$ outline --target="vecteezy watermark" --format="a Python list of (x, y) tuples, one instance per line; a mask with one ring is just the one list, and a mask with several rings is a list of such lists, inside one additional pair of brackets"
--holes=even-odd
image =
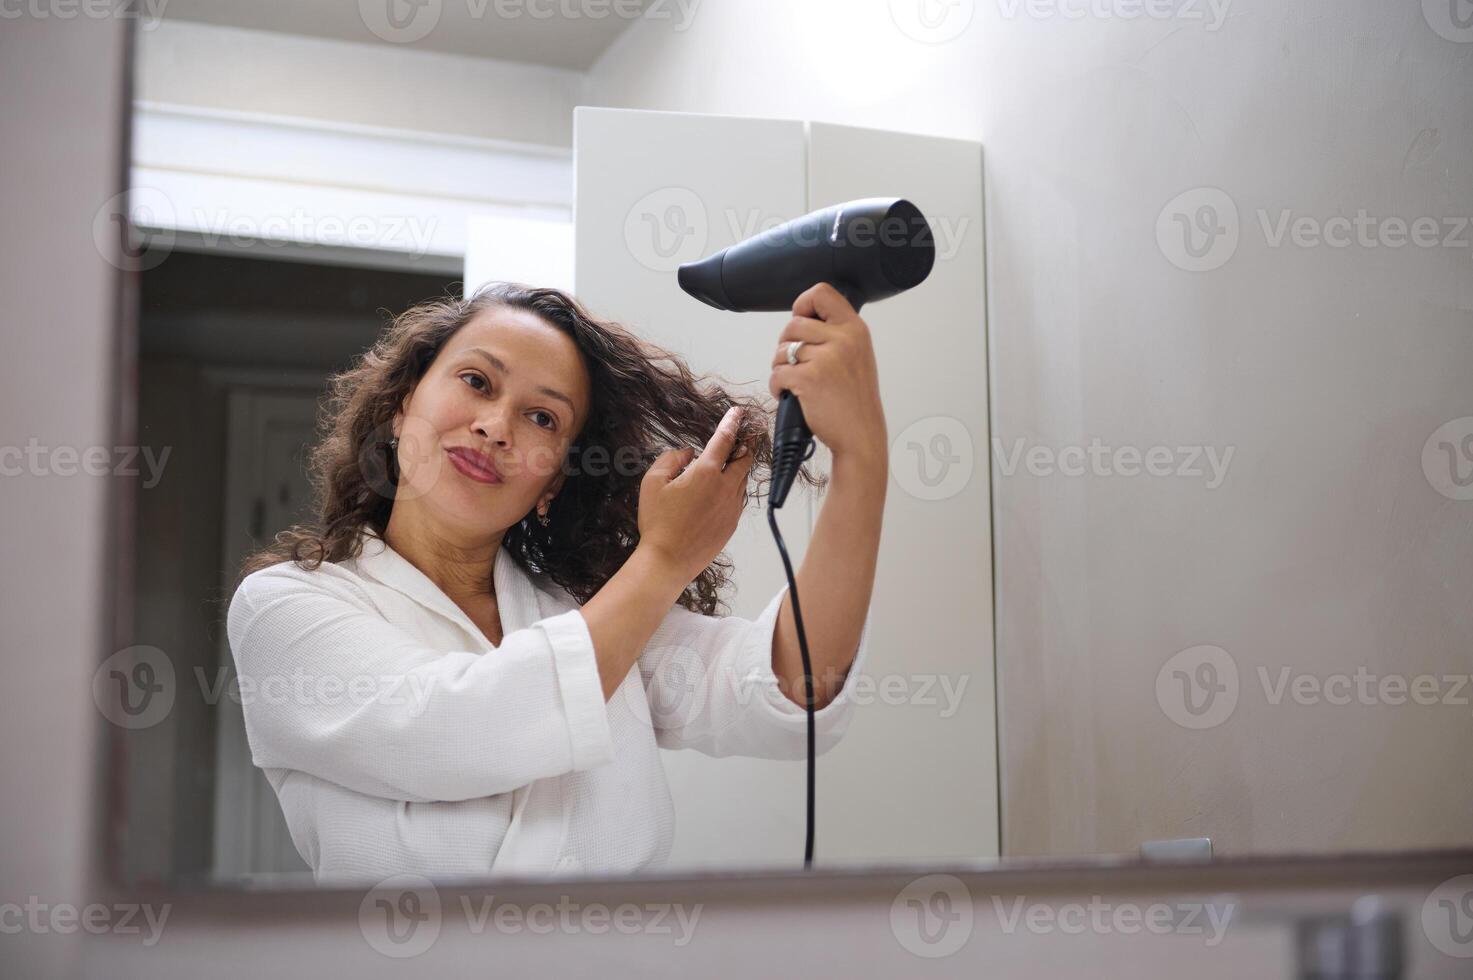
[(575, 902), (564, 894), (555, 902), (519, 903), (499, 900), (493, 894), (477, 897), (461, 895), (457, 906), (446, 907), (430, 879), (408, 874), (389, 877), (368, 890), (361, 902), (358, 916), (360, 932), (373, 950), (392, 958), (412, 958), (428, 950), (435, 942), (448, 915), (460, 914), (472, 935), (482, 935), (489, 927), (499, 933), (578, 934), (670, 935), (674, 946), (683, 947), (692, 940), (704, 903), (622, 903), (615, 905)]
[(1467, 416), (1446, 422), (1431, 433), (1424, 444), (1421, 457), (1423, 471), (1430, 485), (1440, 494), (1450, 499), (1462, 501), (1473, 500), (1473, 416)]
[(1158, 704), (1169, 719), (1182, 727), (1190, 729), (1207, 729), (1221, 724), (1231, 716), (1237, 704), (1239, 692), (1239, 680), (1236, 662), (1226, 650), (1213, 645), (1200, 645), (1180, 651), (1167, 660), (1159, 670), (1156, 680), (1156, 695)]
[(287, 211), (257, 215), (238, 214), (225, 209), (191, 208), (181, 211), (164, 191), (140, 185), (108, 199), (93, 216), (93, 236), (99, 252), (107, 261), (127, 271), (145, 271), (159, 266), (169, 255), (181, 229), (188, 229), (210, 247), (226, 243), (238, 248), (335, 247), (376, 248), (422, 257), (431, 249), (439, 219), (422, 215), (358, 214), (312, 211), (299, 207)]
[(961, 36), (971, 23), (975, 14), (975, 0), (890, 0), (889, 7), (892, 20), (902, 33), (914, 40), (929, 44), (943, 44)]
[(153, 30), (162, 19), (169, 0), (0, 0), (0, 21), (27, 18), (42, 20), (112, 19), (137, 20), (141, 30)]
[[(642, 658), (655, 665), (642, 685), (621, 686), (610, 703), (622, 696), (631, 699), (623, 705), (640, 721), (651, 720), (660, 728), (685, 728), (719, 704), (723, 706), (745, 706), (760, 697), (775, 703), (804, 706), (808, 693), (802, 676), (788, 680), (774, 675), (768, 665), (758, 669), (711, 665), (710, 658), (692, 646), (653, 644)], [(952, 718), (960, 709), (971, 675), (915, 672), (874, 675), (864, 671), (855, 672), (852, 666), (844, 671), (826, 669), (811, 677), (816, 698), (823, 699), (826, 693), (859, 707), (874, 704), (938, 709), (939, 718)]]
[(1029, 902), (1021, 895), (1006, 904), (1001, 896), (993, 895), (992, 902), (1002, 933), (1012, 935), (1021, 925), (1027, 932), (1037, 935), (1059, 934), (1076, 935), (1087, 933), (1135, 935), (1144, 932), (1159, 935), (1202, 936), (1206, 947), (1216, 947), (1223, 939), (1237, 908), (1235, 901), (1210, 902), (1188, 901), (1142, 905), (1129, 902), (1111, 902), (1096, 894), (1087, 902)]
[(1457, 958), (1473, 958), (1473, 874), (1456, 876), (1442, 883), (1430, 893), (1424, 901), (1421, 912), (1421, 922), (1424, 934), (1437, 950), (1447, 956)]
[(1011, 20), (1023, 16), (1037, 20), (1130, 20), (1145, 19), (1191, 23), (1202, 23), (1204, 31), (1215, 32), (1221, 28), (1227, 17), (1232, 0), (997, 0), (998, 9), (1004, 19)]
[(204, 702), (212, 706), (217, 705), (223, 696), (242, 706), (261, 704), (275, 706), (287, 705), (312, 708), (344, 706), (357, 707), (372, 705), (387, 707), (406, 707), (405, 717), (416, 717), (424, 712), (436, 685), (435, 676), (415, 673), (393, 674), (311, 674), (298, 665), (289, 674), (269, 673), (240, 676), (222, 667), (216, 670), (212, 680), (203, 668), (196, 666), (193, 671)]
[(1135, 477), (1143, 475), (1158, 478), (1205, 479), (1206, 490), (1220, 487), (1226, 477), (1235, 449), (1232, 444), (1220, 450), (1216, 446), (1156, 444), (1144, 449), (1134, 445), (1107, 446), (1097, 436), (1087, 445), (1071, 445), (1057, 449), (1044, 445), (1028, 445), (1023, 437), (1014, 438), (1010, 447), (1005, 446), (1001, 437), (993, 437), (993, 452), (1002, 476), (1011, 477), (1017, 472), (1020, 461), (1030, 475), (1042, 478), (1057, 475), (1069, 477)]
[(91, 903), (81, 907), (71, 903), (46, 903), (31, 894), (24, 903), (0, 902), (0, 934), (13, 935), (22, 933), (41, 934), (72, 934), (80, 930), (95, 935), (143, 936), (142, 945), (150, 948), (159, 942), (173, 903), (165, 903), (159, 906), (143, 903)]
[[(1006, 935), (1016, 934), (1020, 929), (1036, 935), (1093, 933), (1135, 935), (1143, 932), (1159, 935), (1200, 936), (1209, 948), (1221, 943), (1238, 908), (1235, 900), (1159, 902), (1146, 905), (1111, 901), (1094, 894), (1087, 902), (1069, 901), (1030, 902), (1026, 896), (1016, 896), (1009, 900), (995, 894), (990, 898), (999, 930)], [(964, 947), (975, 927), (975, 911), (969, 890), (961, 879), (945, 873), (919, 877), (905, 886), (892, 901), (890, 916), (892, 933), (906, 950), (923, 958), (939, 958), (951, 955)]]
[(632, 205), (625, 216), (624, 239), (630, 254), (639, 264), (652, 271), (664, 273), (675, 271), (680, 265), (701, 258), (704, 254), (709, 234), (709, 220), (704, 201), (692, 189), (681, 187), (664, 187), (646, 194)]
[(889, 455), (890, 472), (898, 485), (918, 500), (933, 501), (948, 499), (962, 492), (970, 483), (974, 466), (974, 449), (969, 428), (958, 419), (944, 416), (929, 416), (911, 423), (892, 440)]
[[(213, 678), (200, 666), (192, 668), (202, 702), (213, 707), (225, 696), (239, 705), (295, 706), (312, 709), (344, 706), (350, 709), (371, 705), (387, 708), (404, 707), (404, 717), (418, 717), (427, 707), (437, 684), (435, 677), (412, 672), (395, 674), (314, 673), (298, 665), (288, 673), (253, 672), (241, 677), (228, 667), (216, 668)], [(95, 704), (106, 719), (121, 728), (133, 730), (153, 727), (168, 716), (180, 693), (173, 662), (163, 650), (150, 645), (136, 645), (112, 654), (93, 672), (92, 691)]]
[(672, 30), (682, 32), (689, 28), (700, 0), (535, 0), (359, 0), (359, 15), (364, 25), (381, 40), (397, 43), (412, 43), (429, 35), (440, 22), (446, 2), (462, 3), (470, 20), (477, 21), (492, 17), (503, 21), (523, 19), (545, 21), (555, 18), (563, 20), (603, 20), (614, 18), (629, 21), (640, 19), (673, 22)]
[(1236, 204), (1226, 192), (1214, 187), (1201, 187), (1182, 192), (1164, 206), (1157, 217), (1156, 228), (1158, 246), (1169, 261), (1183, 270), (1198, 272), (1219, 268), (1229, 260), (1237, 249), (1239, 237), (1239, 220)]
[[(1275, 668), (1260, 664), (1255, 671), (1265, 703), (1273, 707), (1291, 703), (1298, 706), (1376, 706), (1473, 707), (1473, 675), (1460, 673), (1423, 674), (1377, 673), (1360, 664), (1352, 671), (1313, 675), (1283, 664)], [(1240, 700), (1239, 670), (1235, 659), (1221, 647), (1202, 645), (1177, 652), (1162, 665), (1156, 679), (1157, 702), (1168, 718), (1183, 728), (1211, 729), (1229, 720)]]
[[(172, 447), (166, 446), (156, 453), (154, 447), (122, 446), (116, 447), (92, 446), (81, 448), (70, 446), (51, 447), (42, 445), (32, 436), (24, 446), (0, 446), (0, 476), (9, 477), (28, 475), (39, 477), (68, 477), (77, 475), (134, 477), (143, 476), (142, 489), (152, 489), (160, 481)], [(137, 465), (141, 456), (147, 473), (141, 473)]]
[(1473, 43), (1473, 0), (1422, 0), (1422, 7), (1424, 18), (1435, 33), (1447, 40), (1459, 43)]
[[(1301, 213), (1289, 208), (1257, 208), (1254, 225), (1268, 248), (1397, 249), (1407, 247), (1468, 249), (1473, 246), (1469, 216), (1414, 216), (1376, 215), (1361, 207), (1352, 215), (1321, 216)], [(1198, 187), (1179, 194), (1165, 205), (1157, 217), (1156, 234), (1161, 253), (1174, 265), (1187, 271), (1202, 272), (1219, 269), (1233, 257), (1240, 243), (1241, 231), (1238, 205), (1225, 191), (1214, 187)]]
[(161, 649), (147, 645), (138, 645), (123, 649), (109, 656), (94, 672), (91, 685), (94, 702), (107, 720), (121, 728), (134, 730), (152, 727), (167, 717), (174, 703), (176, 692), (175, 671), (171, 660)]
[[(419, 417), (408, 417), (401, 422), (397, 445), (392, 446), (393, 422), (388, 420), (374, 428), (360, 443), (357, 457), (359, 470), (369, 488), (383, 497), (401, 500), (415, 499), (432, 491), (442, 477), (459, 478), (453, 465), (447, 462), (445, 448), (431, 426)], [(498, 474), (505, 480), (527, 472), (544, 479), (560, 472), (567, 477), (641, 477), (660, 455), (652, 448), (628, 444), (612, 447), (597, 443), (589, 445), (576, 444), (561, 452), (549, 445), (537, 445), (525, 450), (514, 450), (494, 459)]]
[(925, 241), (933, 246), (938, 263), (957, 256), (972, 224), (970, 215), (929, 214), (919, 221), (894, 214), (881, 219), (854, 215), (842, 223), (842, 234), (835, 237), (832, 229), (813, 225), (790, 226), (793, 216), (776, 215), (757, 208), (726, 208), (713, 218), (700, 194), (684, 186), (661, 187), (639, 198), (625, 214), (624, 239), (629, 253), (642, 267), (665, 274), (705, 256), (713, 227), (723, 227), (732, 242), (758, 238), (758, 243), (775, 247), (831, 245), (860, 247), (901, 245)]
[(969, 889), (961, 879), (949, 874), (930, 874), (911, 881), (893, 899), (890, 911), (891, 932), (903, 948), (917, 956), (930, 959), (943, 958), (958, 952), (971, 936), (974, 927), (975, 913)]

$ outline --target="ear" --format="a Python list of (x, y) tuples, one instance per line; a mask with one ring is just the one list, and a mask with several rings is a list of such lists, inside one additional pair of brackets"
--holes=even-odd
[(566, 480), (566, 472), (560, 472), (553, 482), (543, 493), (538, 499), (537, 508), (539, 510), (544, 506), (550, 506), (551, 502), (561, 490)]
[(391, 434), (395, 437), (401, 436), (401, 430), (403, 425), (403, 421), (408, 409), (409, 404), (417, 387), (418, 382), (416, 382), (402, 400), (398, 409), (391, 420)]

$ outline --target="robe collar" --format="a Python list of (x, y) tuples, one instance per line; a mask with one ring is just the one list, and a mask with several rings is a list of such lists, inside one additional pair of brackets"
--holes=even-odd
[[(455, 622), (475, 636), (490, 642), (458, 605), (425, 574), (367, 527), (358, 533), (362, 549), (356, 561), (359, 570), (377, 581), (406, 595), (424, 607)], [(527, 628), (543, 617), (540, 611), (537, 585), (504, 548), (496, 556), (493, 568), (493, 580), (503, 637), (517, 630)]]

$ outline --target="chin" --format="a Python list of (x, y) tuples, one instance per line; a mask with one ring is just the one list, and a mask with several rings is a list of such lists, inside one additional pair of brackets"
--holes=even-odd
[(506, 484), (492, 485), (479, 484), (463, 479), (457, 487), (438, 487), (427, 499), (432, 499), (434, 508), (448, 522), (461, 528), (489, 533), (505, 529), (515, 523), (517, 518), (499, 514), (508, 498), (500, 496), (508, 489)]

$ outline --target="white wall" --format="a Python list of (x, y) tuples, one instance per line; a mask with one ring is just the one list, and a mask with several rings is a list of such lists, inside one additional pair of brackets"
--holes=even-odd
[[(1004, 854), (1130, 851), (1144, 838), (1205, 834), (1224, 851), (1449, 845), (1473, 839), (1468, 755), (1473, 713), (1457, 706), (1271, 703), (1257, 672), (1305, 674), (1467, 674), (1473, 623), (1473, 504), (1438, 494), (1422, 471), (1423, 442), (1443, 423), (1473, 415), (1473, 291), (1468, 230), (1459, 248), (1271, 247), (1256, 214), (1302, 216), (1465, 217), (1473, 213), (1473, 46), (1437, 20), (1444, 5), (1355, 0), (1228, 0), (1182, 4), (969, 0), (923, 8), (948, 15), (927, 32), (915, 17), (919, 4), (878, 0), (709, 0), (684, 34), (644, 21), (619, 38), (590, 72), (584, 99), (607, 106), (819, 119), (982, 140), (986, 162), (993, 433), (1011, 455), (1020, 438), (1026, 448), (1194, 446), (1234, 452), (1221, 485), (1208, 490), (1207, 478), (1053, 474), (993, 466)], [(1199, 732), (1174, 724), (1156, 694), (1157, 674), (1176, 652), (1201, 645), (1225, 649), (1242, 682), (1236, 709), (1223, 724)], [(1191, 272), (1174, 212), (1196, 219), (1202, 187), (1225, 190), (1237, 208), (1237, 252), (1218, 269)]]
[(572, 108), (577, 102), (582, 75), (570, 70), (414, 50), (402, 44), (364, 44), (171, 20), (165, 20), (139, 32), (138, 98), (144, 101), (447, 134), (562, 147), (571, 146)]

